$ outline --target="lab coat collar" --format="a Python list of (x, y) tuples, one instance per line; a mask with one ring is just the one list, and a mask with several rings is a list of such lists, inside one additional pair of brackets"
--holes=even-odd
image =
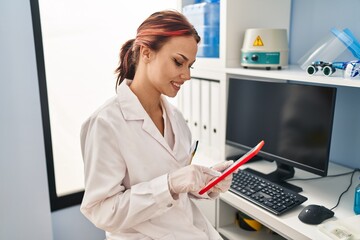
[(175, 141), (172, 152), (176, 154), (179, 150), (180, 137), (181, 131), (181, 127), (179, 126), (180, 118), (179, 120), (180, 116), (176, 113), (175, 107), (167, 100), (165, 96), (160, 97), (162, 98), (163, 107), (165, 108), (166, 113), (168, 116), (171, 124), (172, 130), (174, 134)]
[(129, 86), (131, 84), (131, 80), (126, 79), (117, 87), (117, 96), (124, 119), (129, 121), (134, 120), (142, 120), (144, 121), (142, 126), (143, 130), (147, 132), (155, 139), (176, 159), (176, 153), (178, 149), (179, 140), (179, 134), (178, 117), (175, 113), (175, 107), (168, 102), (164, 96), (162, 96), (162, 102), (172, 125), (173, 130), (175, 137), (175, 144), (173, 150), (170, 147), (163, 136), (162, 136), (141, 104), (139, 100), (135, 94), (131, 90)]
[(145, 110), (142, 106), (136, 95), (132, 92), (129, 86), (131, 84), (131, 80), (129, 80), (125, 79), (117, 88), (117, 97), (125, 120), (138, 120), (145, 119), (147, 115), (147, 114)]
[[(148, 115), (135, 94), (132, 92), (129, 86), (130, 85), (132, 80), (129, 80), (125, 79), (124, 82), (117, 87), (117, 94), (121, 109), (122, 109), (124, 116), (125, 120), (136, 120), (145, 119)], [(166, 96), (161, 96), (161, 100), (168, 115), (169, 115), (170, 121), (172, 117), (176, 115), (175, 107), (169, 103), (165, 97)], [(171, 120), (171, 122), (173, 125), (173, 122)]]

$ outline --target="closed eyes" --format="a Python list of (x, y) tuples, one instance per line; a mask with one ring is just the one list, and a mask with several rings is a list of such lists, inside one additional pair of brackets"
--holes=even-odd
[[(179, 61), (175, 58), (173, 59), (175, 64), (175, 65), (179, 67), (183, 66), (183, 63)], [(189, 69), (193, 69), (193, 66), (191, 65), (190, 64)]]

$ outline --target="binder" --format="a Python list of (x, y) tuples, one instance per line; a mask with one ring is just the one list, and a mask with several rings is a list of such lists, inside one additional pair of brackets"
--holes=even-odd
[(203, 145), (208, 146), (210, 145), (210, 84), (211, 82), (207, 80), (201, 80), (200, 86), (201, 88), (201, 127), (200, 132), (201, 130), (200, 138), (201, 136), (200, 141)]
[(201, 114), (201, 98), (200, 79), (192, 78), (191, 81), (191, 102), (192, 106), (191, 111), (191, 116), (190, 127), (192, 134), (193, 140), (199, 140), (200, 138), (200, 134)]
[(220, 145), (220, 136), (219, 132), (220, 120), (220, 114), (219, 116), (220, 110), (220, 82), (216, 81), (211, 81), (210, 84), (210, 108), (211, 106), (210, 113), (210, 133), (209, 131), (210, 137), (210, 146), (213, 148), (218, 148)]

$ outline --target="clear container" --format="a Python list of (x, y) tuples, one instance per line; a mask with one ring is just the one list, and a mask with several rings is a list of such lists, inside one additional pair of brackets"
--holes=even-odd
[(219, 58), (219, 25), (220, 5), (219, 0), (207, 0), (199, 3), (188, 5), (183, 8), (183, 13), (194, 26), (198, 33), (201, 38), (198, 48), (197, 56), (200, 57)]
[(329, 36), (328, 36), (317, 44), (306, 53), (303, 57), (299, 59), (298, 63), (302, 69), (306, 70), (313, 62), (320, 61), (328, 63), (337, 62), (348, 62), (360, 57), (360, 47), (358, 41), (354, 37), (348, 28), (341, 32), (333, 27)]

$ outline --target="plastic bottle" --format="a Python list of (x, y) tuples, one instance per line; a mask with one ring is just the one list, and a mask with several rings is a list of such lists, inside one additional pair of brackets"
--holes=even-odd
[[(360, 183), (356, 186), (355, 190), (354, 203), (354, 210), (355, 214), (359, 215), (360, 213)], [(359, 179), (360, 181), (360, 176)]]
[(197, 56), (200, 57), (219, 58), (219, 25), (220, 5), (219, 0), (205, 0), (201, 2), (197, 1), (196, 0), (195, 4), (185, 6), (183, 9), (183, 13), (194, 26), (198, 33), (201, 38), (201, 42), (199, 43)]

